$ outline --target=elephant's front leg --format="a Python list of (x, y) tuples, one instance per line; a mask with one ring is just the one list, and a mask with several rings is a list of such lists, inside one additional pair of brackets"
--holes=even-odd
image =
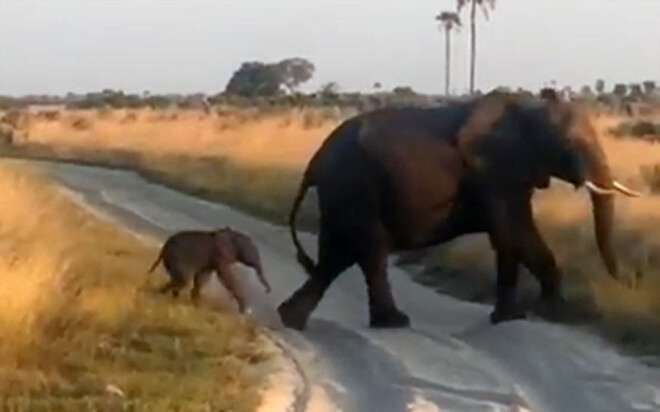
[(562, 295), (561, 284), (562, 274), (551, 251), (532, 222), (525, 237), (525, 247), (523, 253), (523, 262), (530, 272), (538, 279), (541, 289), (541, 297), (543, 301), (550, 302), (559, 301), (563, 300)]
[(526, 316), (524, 311), (518, 303), (517, 296), (517, 287), (519, 264), (518, 258), (516, 252), (503, 250), (496, 252), (497, 269), (496, 282), (496, 302), (495, 307), (490, 316), (491, 323), (496, 324), (501, 322), (519, 319), (524, 319)]
[(231, 296), (235, 299), (240, 313), (242, 314), (246, 312), (247, 306), (247, 301), (235, 277), (235, 273), (231, 269), (229, 263), (218, 259), (216, 266), (216, 271), (218, 278), (229, 294)]
[(524, 249), (524, 223), (521, 218), (529, 199), (524, 197), (516, 198), (495, 198), (488, 202), (488, 210), (490, 217), (490, 226), (489, 233), (491, 244), (496, 253), (496, 264), (497, 268), (496, 281), (496, 300), (495, 307), (490, 316), (490, 321), (495, 324), (505, 321), (525, 318), (525, 312), (520, 306), (517, 299), (517, 290), (518, 272)]
[(562, 312), (565, 306), (565, 301), (562, 292), (562, 274), (551, 251), (543, 239), (537, 228), (533, 221), (530, 210), (528, 216), (524, 239), (523, 262), (530, 272), (536, 277), (539, 282), (541, 290), (542, 312), (548, 317), (555, 318), (563, 316)]

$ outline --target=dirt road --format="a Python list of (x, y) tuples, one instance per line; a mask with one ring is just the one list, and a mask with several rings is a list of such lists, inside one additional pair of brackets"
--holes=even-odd
[[(394, 268), (389, 272), (393, 288), (401, 308), (410, 315), (413, 327), (401, 330), (372, 330), (367, 327), (366, 290), (360, 273), (354, 268), (337, 280), (313, 315), (307, 331), (300, 333), (282, 328), (274, 310), (306, 277), (296, 262), (287, 230), (264, 223), (221, 205), (205, 202), (144, 181), (134, 173), (66, 164), (39, 163), (41, 167), (94, 209), (113, 216), (134, 232), (154, 235), (160, 238), (176, 230), (230, 225), (249, 234), (258, 242), (268, 276), (274, 288), (272, 295), (265, 295), (256, 280), (249, 275), (244, 286), (252, 297), (254, 314), (262, 324), (271, 327), (297, 361), (304, 376), (304, 386), (297, 396), (296, 411), (311, 411), (313, 394), (322, 389), (336, 410), (365, 412), (436, 411), (522, 411), (593, 412), (660, 411), (660, 371), (623, 357), (601, 340), (574, 329), (531, 320), (491, 326), (487, 321), (490, 307), (460, 301), (439, 295), (411, 281), (407, 275)], [(302, 241), (311, 253), (315, 252), (313, 236), (302, 235)]]

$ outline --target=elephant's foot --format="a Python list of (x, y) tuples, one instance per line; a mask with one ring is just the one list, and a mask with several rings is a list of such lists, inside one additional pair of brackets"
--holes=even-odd
[(301, 331), (305, 330), (309, 314), (303, 310), (291, 300), (287, 300), (278, 306), (277, 310), (281, 320), (285, 327)]
[(388, 310), (372, 311), (370, 315), (370, 327), (375, 328), (404, 328), (410, 326), (410, 321), (409, 316), (395, 308)]
[(524, 309), (520, 307), (515, 306), (513, 307), (504, 309), (502, 308), (496, 308), (490, 315), (490, 322), (494, 325), (503, 322), (518, 320), (526, 319), (527, 315)]

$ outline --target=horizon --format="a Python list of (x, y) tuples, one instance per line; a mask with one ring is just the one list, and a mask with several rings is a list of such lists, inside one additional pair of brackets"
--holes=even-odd
[[(233, 71), (246, 61), (272, 62), (290, 57), (308, 58), (317, 68), (311, 80), (301, 86), (301, 91), (313, 92), (326, 82), (337, 82), (341, 92), (373, 92), (372, 84), (380, 82), (383, 91), (406, 85), (421, 94), (444, 94), (444, 37), (433, 17), (443, 10), (455, 10), (455, 1), (380, 2), (364, 0), (349, 2), (278, 0), (243, 2), (233, 1), (213, 2), (193, 0), (186, 2), (144, 0), (129, 2), (70, 0), (0, 0), (0, 95), (64, 95), (69, 92), (79, 94), (110, 89), (141, 95), (145, 90), (153, 94), (216, 94), (222, 92)], [(497, 87), (522, 88), (534, 91), (556, 82), (557, 87), (569, 86), (575, 91), (585, 84), (593, 88), (596, 79), (604, 79), (608, 91), (617, 83), (631, 84), (660, 78), (660, 0), (582, 0), (574, 2), (499, 0), (486, 21), (480, 12), (477, 19), (477, 47), (476, 90), (486, 91)], [(469, 27), (468, 14), (462, 11), (463, 29), (452, 37), (452, 94), (465, 94), (468, 88)], [(260, 13), (255, 14), (255, 3), (259, 3)]]

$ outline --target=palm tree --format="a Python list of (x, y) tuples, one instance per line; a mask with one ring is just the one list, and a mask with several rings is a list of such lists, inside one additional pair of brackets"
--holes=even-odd
[(476, 57), (476, 11), (477, 7), (481, 8), (484, 13), (486, 19), (488, 19), (488, 6), (493, 9), (497, 0), (457, 0), (457, 12), (460, 12), (462, 8), (470, 4), (470, 19), (471, 41), (470, 80), (470, 93), (472, 94), (474, 90), (475, 67)]
[(445, 94), (449, 96), (450, 78), (450, 61), (451, 31), (455, 28), (460, 27), (461, 23), (458, 13), (445, 11), (436, 16), (436, 20), (440, 21), (440, 28), (444, 30), (445, 34), (445, 60), (446, 65), (445, 70)]

